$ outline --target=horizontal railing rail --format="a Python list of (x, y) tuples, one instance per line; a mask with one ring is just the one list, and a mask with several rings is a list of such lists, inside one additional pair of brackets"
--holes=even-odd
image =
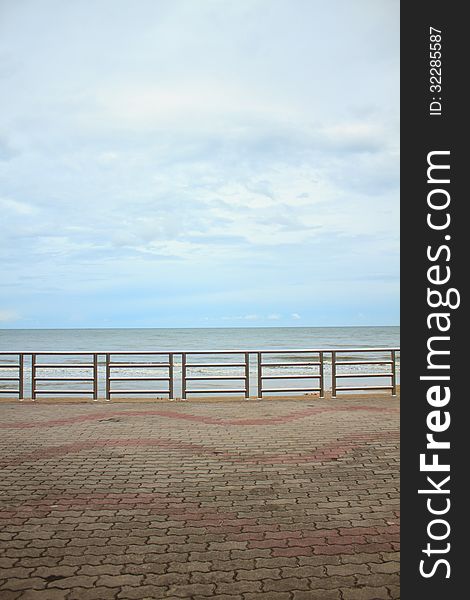
[[(55, 395), (59, 394), (63, 396), (76, 395), (92, 395), (93, 399), (98, 399), (98, 355), (95, 353), (79, 354), (79, 358), (86, 358), (88, 362), (67, 363), (69, 362), (54, 363), (42, 362), (38, 361), (38, 356), (45, 358), (49, 357), (54, 358), (58, 356), (62, 357), (64, 355), (53, 352), (46, 353), (33, 353), (31, 356), (31, 389), (32, 399), (36, 399), (38, 395)], [(83, 376), (72, 376), (67, 373), (70, 369), (80, 369), (87, 373)], [(80, 386), (72, 389), (60, 387), (68, 384)], [(74, 352), (68, 356), (75, 356)], [(50, 371), (55, 371), (51, 376)]]
[[(379, 353), (379, 350), (373, 349), (362, 350), (356, 349), (348, 349), (346, 350), (338, 350), (332, 351), (332, 396), (336, 397), (338, 392), (346, 391), (350, 392), (354, 391), (381, 390), (389, 390), (395, 397), (397, 392), (397, 355), (398, 349), (387, 349), (386, 352), (390, 354), (390, 359), (383, 360), (379, 360), (375, 358), (368, 358), (367, 355)], [(384, 378), (389, 381), (384, 385), (368, 385), (364, 384), (350, 385), (338, 385), (338, 380), (357, 379), (380, 379)], [(361, 360), (348, 360), (341, 356), (347, 353), (359, 353), (366, 354), (366, 357)], [(354, 372), (344, 372), (341, 367), (350, 367), (352, 366), (360, 366), (367, 367), (369, 372), (364, 372), (360, 371)], [(390, 370), (384, 371), (376, 369), (377, 366), (388, 366)]]
[(0, 351), (0, 392), (2, 396), (37, 399), (46, 396), (90, 396), (94, 399), (133, 396), (163, 397), (187, 399), (188, 395), (227, 394), (261, 398), (279, 394), (314, 394), (324, 398), (328, 390), (334, 398), (339, 393), (368, 392), (372, 391), (389, 392), (393, 397), (397, 394), (399, 375), (399, 348), (382, 347), (368, 348), (335, 348), (196, 350), (181, 351), (171, 350), (53, 351)]
[[(110, 352), (105, 354), (106, 380), (106, 398), (110, 399), (112, 395), (144, 394), (149, 395), (155, 395), (168, 394), (169, 398), (173, 398), (173, 383), (174, 377), (173, 373), (174, 355), (172, 352), (149, 353), (145, 355), (141, 353), (129, 352), (118, 352), (112, 353)], [(147, 383), (145, 389), (130, 387), (131, 382), (150, 382), (155, 385), (153, 382), (164, 382), (167, 386), (163, 388), (148, 387)], [(142, 370), (145, 369), (150, 369), (152, 375), (137, 375), (134, 369)], [(140, 360), (142, 356), (147, 356), (151, 360), (136, 362), (132, 360), (133, 356), (138, 356)], [(135, 376), (121, 376), (122, 369), (130, 369)], [(113, 387), (113, 382), (128, 386), (125, 388)], [(125, 362), (117, 360), (118, 357), (125, 358)]]
[[(257, 353), (258, 361), (258, 397), (262, 399), (264, 392), (271, 393), (298, 393), (302, 391), (307, 393), (318, 392), (320, 397), (324, 397), (324, 351), (304, 350), (302, 356), (306, 354), (315, 355), (315, 357), (307, 361), (307, 356), (299, 361), (272, 362), (268, 360), (270, 356), (279, 352), (271, 351), (261, 351)], [(266, 388), (263, 382), (271, 380), (297, 380), (299, 379), (314, 380), (318, 382), (317, 386), (308, 385), (301, 387), (286, 387)], [(285, 374), (268, 374), (266, 369), (275, 369), (278, 367), (296, 367), (294, 366), (313, 367), (318, 367), (318, 371), (298, 375), (289, 373)], [(296, 356), (300, 355), (300, 351), (296, 351)]]
[[(0, 371), (6, 371), (0, 375), (0, 394), (9, 394), (18, 395), (19, 399), (23, 397), (23, 387), (24, 375), (23, 371), (24, 367), (24, 354), (19, 352), (0, 352), (0, 359), (3, 357), (10, 357), (15, 362), (7, 363), (0, 362)], [(2, 382), (6, 382), (7, 388), (1, 387)], [(9, 387), (16, 383), (17, 387)]]
[[(223, 354), (234, 358), (237, 362), (221, 362), (211, 363), (199, 362), (195, 363), (187, 360), (192, 356), (199, 357), (199, 361), (204, 356), (220, 355), (219, 351), (213, 351), (201, 352), (191, 351), (182, 353), (182, 398), (186, 399), (188, 394), (196, 394), (207, 393), (205, 394), (222, 393), (243, 394), (247, 400), (249, 397), (249, 353), (237, 351), (229, 352)], [(220, 381), (229, 382), (229, 386), (232, 382), (242, 382), (244, 387), (226, 388), (222, 389), (216, 388), (206, 389), (196, 388), (188, 389), (188, 382), (195, 382)], [(222, 375), (193, 375), (193, 368), (213, 370), (212, 369), (216, 368), (224, 370)], [(227, 369), (231, 370), (236, 369), (238, 372), (226, 373)], [(241, 362), (239, 356), (243, 357)], [(240, 374), (240, 369), (244, 370)]]

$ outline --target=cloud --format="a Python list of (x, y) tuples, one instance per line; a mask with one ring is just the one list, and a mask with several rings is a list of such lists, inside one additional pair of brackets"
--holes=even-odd
[[(7, 161), (11, 159), (14, 155), (15, 153), (8, 140), (0, 133), (0, 161)], [(0, 76), (1, 78), (1, 73)]]
[(0, 197), (0, 210), (4, 210), (8, 212), (22, 216), (33, 215), (37, 210), (35, 207), (25, 202), (15, 200), (10, 198), (4, 197)]
[(0, 309), (0, 322), (5, 323), (14, 322), (20, 319), (20, 315), (17, 310), (4, 309)]
[[(209, 309), (222, 325), (227, 314), (236, 323), (292, 324), (297, 318), (290, 307), (297, 306), (304, 324), (313, 319), (308, 300), (337, 281), (364, 280), (364, 303), (374, 295), (374, 286), (386, 286), (398, 276), (398, 76), (399, 56), (398, 3), (378, 0), (320, 2), (251, 0), (192, 3), (142, 0), (138, 8), (124, 0), (69, 3), (23, 1), (9, 4), (0, 23), (0, 75), (10, 92), (0, 98), (0, 155), (2, 178), (0, 255), (4, 266), (4, 305), (19, 306), (23, 314), (34, 313), (35, 323), (51, 323), (50, 306), (56, 306), (57, 323), (68, 323), (69, 315), (83, 315), (84, 324), (103, 322), (97, 307), (129, 302), (111, 321), (124, 326), (142, 294), (142, 322), (198, 323)], [(25, 291), (24, 277), (36, 276)]]

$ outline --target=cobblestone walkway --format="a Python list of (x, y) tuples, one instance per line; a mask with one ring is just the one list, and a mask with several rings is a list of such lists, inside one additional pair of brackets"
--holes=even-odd
[(394, 399), (340, 399), (336, 400), (141, 404), (0, 404), (0, 600), (206, 599), (231, 600), (366, 600), (399, 599), (398, 401)]

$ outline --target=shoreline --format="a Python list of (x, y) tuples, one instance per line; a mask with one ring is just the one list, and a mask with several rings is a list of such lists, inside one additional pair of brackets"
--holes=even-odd
[(118, 397), (110, 399), (101, 398), (95, 399), (87, 397), (48, 397), (33, 399), (30, 398), (20, 399), (12, 397), (6, 397), (0, 398), (0, 404), (100, 404), (107, 405), (115, 403), (150, 404), (148, 403), (169, 404), (219, 403), (267, 403), (274, 401), (292, 402), (301, 403), (324, 400), (330, 400), (335, 402), (339, 400), (375, 400), (382, 399), (390, 401), (400, 401), (400, 387), (398, 384), (396, 397), (385, 392), (381, 393), (355, 394), (344, 394), (334, 397), (331, 396), (331, 391), (325, 392), (325, 396), (321, 398), (317, 395), (264, 396), (261, 399), (251, 395), (247, 400), (238, 396), (213, 396), (193, 397), (185, 399), (178, 398), (174, 399), (162, 398), (140, 397)]

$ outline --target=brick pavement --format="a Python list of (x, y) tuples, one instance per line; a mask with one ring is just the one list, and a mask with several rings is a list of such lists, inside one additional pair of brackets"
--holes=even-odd
[(269, 401), (204, 403), (116, 404), (108, 403), (78, 404), (0, 403), (0, 600), (212, 599), (227, 600), (366, 600), (399, 598), (398, 400), (384, 397), (325, 400)]

